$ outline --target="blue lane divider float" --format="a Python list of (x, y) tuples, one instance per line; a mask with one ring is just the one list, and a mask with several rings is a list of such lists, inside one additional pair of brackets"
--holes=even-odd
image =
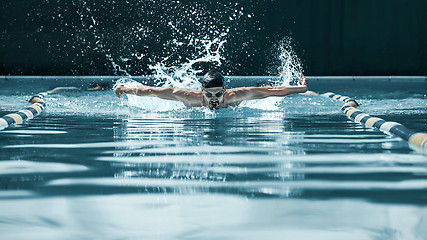
[(46, 108), (46, 104), (43, 99), (46, 96), (53, 93), (64, 90), (80, 90), (79, 88), (71, 87), (58, 87), (49, 91), (39, 93), (33, 96), (29, 101), (32, 105), (31, 105), (26, 108), (15, 113), (8, 114), (0, 118), (0, 130), (2, 130), (10, 126), (10, 125), (20, 123), (28, 119), (31, 119), (42, 112)]
[[(427, 147), (427, 133), (417, 133), (407, 128), (401, 124), (396, 122), (390, 122), (383, 119), (377, 117), (373, 117), (357, 109), (356, 109), (359, 105), (356, 101), (347, 96), (343, 96), (330, 92), (322, 94), (320, 96), (328, 97), (338, 101), (341, 101), (345, 103), (341, 109), (350, 119), (357, 123), (360, 123), (379, 130), (385, 133), (393, 135), (399, 137), (413, 145), (421, 147), (424, 152)], [(309, 91), (308, 94), (311, 95), (320, 95), (316, 93)]]

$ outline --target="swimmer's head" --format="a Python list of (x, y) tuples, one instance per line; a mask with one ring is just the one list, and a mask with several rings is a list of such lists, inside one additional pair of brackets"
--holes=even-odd
[(203, 89), (208, 88), (220, 87), (224, 87), (224, 77), (219, 72), (210, 70), (212, 71), (209, 71), (204, 75), (202, 83)]
[(204, 97), (208, 103), (208, 107), (211, 109), (217, 109), (219, 108), (226, 90), (224, 84), (224, 78), (219, 72), (213, 71), (209, 71), (204, 76), (202, 84), (203, 88), (202, 90)]

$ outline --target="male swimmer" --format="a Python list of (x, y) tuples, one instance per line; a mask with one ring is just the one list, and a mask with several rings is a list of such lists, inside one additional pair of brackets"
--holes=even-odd
[(218, 71), (209, 71), (204, 76), (202, 84), (202, 90), (198, 91), (189, 89), (166, 87), (151, 87), (147, 86), (135, 87), (125, 87), (122, 85), (116, 87), (114, 91), (116, 96), (120, 98), (123, 93), (127, 94), (131, 94), (139, 96), (156, 97), (163, 99), (178, 101), (182, 102), (186, 107), (208, 107), (211, 109), (216, 109), (239, 105), (242, 102), (246, 100), (261, 99), (273, 96), (281, 97), (297, 93), (303, 93), (307, 91), (308, 87), (306, 78), (302, 75), (297, 86), (281, 86), (273, 87), (269, 86), (265, 87), (246, 87), (230, 89), (226, 89), (224, 82), (224, 78)]

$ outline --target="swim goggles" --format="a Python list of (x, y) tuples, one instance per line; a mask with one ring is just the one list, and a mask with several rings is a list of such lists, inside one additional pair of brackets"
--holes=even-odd
[(213, 94), (204, 90), (203, 89), (203, 94), (208, 97), (212, 97), (215, 96), (219, 98), (220, 97), (225, 93), (225, 89), (224, 89), (220, 91), (215, 94)]

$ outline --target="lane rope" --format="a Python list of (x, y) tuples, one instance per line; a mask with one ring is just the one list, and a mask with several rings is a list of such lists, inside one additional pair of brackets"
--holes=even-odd
[(350, 119), (357, 123), (363, 124), (381, 131), (382, 132), (393, 135), (399, 137), (404, 140), (411, 144), (416, 146), (416, 149), (421, 146), (422, 151), (426, 151), (427, 145), (427, 133), (418, 133), (411, 130), (407, 128), (400, 123), (387, 121), (383, 119), (377, 117), (373, 117), (357, 109), (359, 105), (355, 100), (349, 97), (337, 94), (330, 92), (322, 94), (318, 94), (309, 90), (307, 93), (309, 95), (318, 95), (334, 99), (335, 100), (345, 102), (341, 109)]
[(28, 101), (32, 104), (30, 106), (15, 113), (8, 114), (0, 118), (0, 131), (8, 127), (13, 124), (17, 124), (29, 119), (33, 118), (39, 114), (45, 109), (46, 105), (45, 101), (42, 99), (46, 96), (50, 94), (55, 93), (59, 91), (70, 90), (80, 90), (79, 88), (73, 87), (58, 87), (51, 90), (44, 92), (39, 93), (31, 97), (32, 98)]

